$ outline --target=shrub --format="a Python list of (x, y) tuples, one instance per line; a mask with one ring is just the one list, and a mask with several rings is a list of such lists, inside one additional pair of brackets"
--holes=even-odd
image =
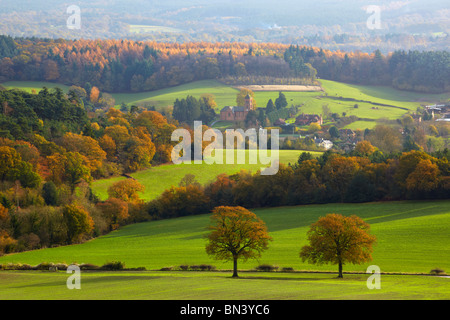
[(53, 263), (43, 262), (39, 264), (34, 267), (33, 266), (33, 270), (46, 270), (48, 271), (51, 267), (55, 267), (55, 264)]
[(191, 265), (190, 268), (191, 271), (200, 271), (201, 269), (199, 265)]
[(171, 271), (175, 268), (172, 266), (168, 267), (164, 267), (159, 270), (161, 271)]
[(180, 265), (179, 268), (183, 271), (187, 271), (189, 268), (189, 266), (187, 265)]
[(440, 274), (444, 274), (445, 272), (444, 270), (439, 268), (434, 268), (436, 269), (433, 269), (429, 272), (432, 274), (438, 275)]
[(125, 267), (125, 263), (120, 261), (111, 261), (113, 262), (108, 262), (101, 267), (100, 269), (105, 270), (115, 270), (113, 271), (119, 270), (123, 270)]
[(100, 267), (92, 264), (86, 263), (84, 264), (82, 264), (79, 266), (80, 270), (96, 270), (100, 269)]
[(295, 270), (291, 267), (283, 267), (282, 270), (284, 272), (292, 272)]
[(262, 264), (257, 267), (256, 268), (257, 271), (261, 271), (268, 272), (276, 271), (278, 270), (278, 266), (275, 266), (266, 264)]
[(199, 266), (201, 271), (212, 271), (216, 269), (216, 267), (212, 265), (203, 264)]
[(30, 265), (26, 264), (16, 264), (10, 263), (8, 264), (4, 264), (0, 265), (0, 270), (34, 270), (34, 267)]
[(59, 270), (65, 270), (63, 271), (67, 270), (68, 266), (68, 265), (63, 263), (59, 263), (55, 265), (58, 269)]

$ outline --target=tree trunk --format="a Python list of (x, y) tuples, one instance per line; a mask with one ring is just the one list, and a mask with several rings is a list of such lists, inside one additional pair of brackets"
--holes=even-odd
[(238, 277), (237, 268), (237, 257), (233, 257), (233, 276), (232, 276), (233, 278)]
[(341, 260), (340, 262), (339, 260), (339, 273), (338, 278), (343, 278), (343, 274), (342, 269), (343, 269), (342, 264)]

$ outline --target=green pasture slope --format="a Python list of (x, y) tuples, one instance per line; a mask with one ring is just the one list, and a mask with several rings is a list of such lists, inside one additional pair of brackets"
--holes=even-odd
[[(146, 267), (148, 271), (140, 272), (87, 272), (82, 274), (82, 290), (74, 293), (64, 287), (67, 276), (64, 272), (0, 271), (0, 299), (109, 299), (113, 298), (128, 299), (450, 299), (450, 279), (424, 275), (389, 275), (383, 273), (429, 273), (431, 269), (438, 268), (450, 272), (450, 200), (442, 201), (414, 201), (353, 204), (334, 204), (271, 208), (252, 210), (266, 223), (273, 240), (269, 248), (260, 259), (238, 263), (241, 279), (231, 279), (232, 263), (213, 260), (205, 254), (205, 237), (210, 215), (194, 216), (129, 225), (109, 234), (82, 244), (26, 252), (0, 257), (0, 264), (15, 263), (26, 263), (35, 265), (41, 262), (90, 263), (101, 265), (109, 261), (124, 261), (127, 267)], [(317, 266), (303, 263), (298, 255), (300, 248), (307, 243), (306, 233), (311, 223), (332, 211), (346, 215), (356, 214), (369, 223), (377, 241), (373, 254), (373, 261), (362, 265), (344, 265), (344, 272), (359, 272), (363, 274), (344, 274), (344, 279), (336, 279), (336, 265)], [(220, 272), (203, 272), (157, 271), (164, 266), (214, 264)], [(296, 271), (331, 271), (334, 273), (285, 273), (279, 272), (265, 273), (249, 272), (260, 264), (268, 264), (292, 268)], [(378, 265), (382, 273), (380, 290), (367, 290), (366, 283), (368, 275), (364, 274), (369, 265)]]
[[(300, 112), (307, 113), (321, 113), (323, 104), (328, 106), (333, 113), (346, 114), (374, 120), (382, 118), (396, 119), (410, 111), (414, 111), (422, 104), (434, 103), (449, 100), (450, 93), (440, 94), (424, 94), (397, 90), (389, 87), (379, 86), (366, 86), (346, 84), (328, 80), (320, 80), (323, 92), (284, 92), (287, 99), (288, 105), (302, 105)], [(203, 80), (169, 88), (147, 92), (133, 93), (112, 93), (118, 107), (121, 104), (154, 106), (159, 109), (172, 106), (174, 101), (190, 95), (198, 98), (203, 94), (213, 94), (217, 103), (217, 111), (223, 107), (236, 104), (237, 89), (214, 80)], [(68, 86), (45, 82), (14, 81), (1, 84), (7, 88), (18, 88), (31, 92), (31, 88), (38, 91), (44, 86), (51, 88), (58, 86), (67, 92)], [(278, 91), (256, 91), (255, 100), (258, 107), (265, 107), (269, 99), (275, 100), (278, 96)], [(339, 97), (354, 99), (355, 101), (340, 100)], [(354, 104), (358, 104), (358, 108), (354, 108)], [(359, 124), (364, 126), (364, 122)]]
[(34, 90), (38, 93), (43, 87), (47, 87), (49, 89), (58, 87), (62, 89), (64, 92), (68, 92), (69, 88), (70, 87), (62, 84), (40, 81), (8, 81), (10, 82), (6, 82), (2, 83), (2, 87), (3, 86), (7, 89), (20, 89), (30, 93)]
[[(337, 271), (335, 266), (326, 265), (318, 266), (301, 262), (298, 253), (301, 247), (306, 244), (306, 233), (310, 225), (320, 217), (333, 212), (348, 215), (356, 214), (371, 225), (372, 232), (377, 238), (377, 244), (374, 248), (373, 261), (364, 265), (346, 265), (343, 271), (365, 271), (368, 265), (374, 264), (379, 266), (382, 272), (397, 272), (428, 273), (431, 269), (440, 268), (450, 272), (450, 200), (445, 201), (423, 201), (385, 202), (357, 204), (333, 204), (257, 209), (253, 210), (266, 224), (273, 240), (269, 248), (258, 261), (251, 260), (238, 266), (242, 269), (251, 269), (262, 263), (303, 270)], [(183, 265), (213, 264), (219, 269), (232, 269), (232, 264), (213, 260), (205, 254), (205, 237), (210, 215), (198, 215), (167, 220), (155, 221), (130, 225), (83, 244), (38, 250), (8, 255), (0, 257), (0, 263), (26, 263), (34, 265), (42, 262), (89, 263), (101, 265), (108, 261), (119, 260), (125, 262), (127, 267), (145, 267), (150, 270), (156, 270), (165, 267)]]
[[(250, 164), (248, 156), (249, 152), (247, 149), (245, 164), (237, 164), (237, 160), (234, 164), (226, 164), (224, 156), (224, 164), (183, 164), (177, 165), (173, 164), (169, 164), (157, 166), (131, 174), (131, 176), (145, 186), (145, 190), (140, 197), (145, 200), (152, 200), (161, 194), (164, 190), (168, 189), (172, 186), (177, 186), (182, 178), (187, 174), (193, 174), (200, 183), (204, 184), (215, 180), (218, 175), (223, 173), (230, 174), (234, 174), (242, 170), (246, 170), (255, 173), (263, 167), (258, 161), (258, 164)], [(113, 177), (115, 178), (97, 180), (92, 183), (92, 190), (100, 199), (105, 200), (108, 198), (107, 189), (114, 183), (127, 178), (123, 177)], [(279, 150), (279, 161), (284, 164), (295, 163), (300, 155), (303, 151), (295, 150)], [(322, 152), (309, 152), (315, 156), (319, 156)]]

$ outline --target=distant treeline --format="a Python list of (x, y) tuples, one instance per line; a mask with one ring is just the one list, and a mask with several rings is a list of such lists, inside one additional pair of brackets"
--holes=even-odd
[(191, 43), (164, 43), (123, 40), (63, 40), (11, 38), (0, 35), (0, 81), (21, 80), (51, 81), (84, 87), (87, 82), (105, 92), (134, 92), (147, 91), (174, 86), (198, 80), (213, 79), (224, 79), (235, 83), (264, 81), (268, 84), (279, 82), (279, 79), (300, 79), (303, 84), (314, 83), (315, 77), (358, 84), (390, 85), (400, 89), (437, 93), (450, 90), (450, 55), (447, 51), (425, 52), (414, 51), (410, 52), (398, 51), (385, 56), (378, 50), (373, 53), (330, 51), (312, 47), (290, 46), (272, 43), (209, 43), (205, 42)]
[(370, 85), (387, 85), (398, 89), (430, 93), (440, 93), (450, 91), (450, 53), (446, 51), (426, 51), (422, 52), (416, 51), (396, 51), (386, 56), (377, 50), (371, 55), (355, 52), (339, 52), (329, 55), (322, 49), (294, 46), (290, 46), (284, 53), (285, 59), (297, 72), (301, 72), (305, 64), (311, 64), (317, 71), (317, 76), (321, 78), (350, 83)]

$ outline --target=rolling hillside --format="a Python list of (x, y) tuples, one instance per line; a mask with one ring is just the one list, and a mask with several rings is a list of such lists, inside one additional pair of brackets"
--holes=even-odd
[[(336, 271), (336, 266), (329, 265), (319, 266), (303, 263), (298, 255), (300, 248), (306, 244), (306, 233), (310, 225), (320, 217), (333, 212), (348, 215), (356, 214), (371, 225), (371, 231), (377, 238), (377, 243), (374, 249), (372, 262), (364, 265), (344, 265), (344, 271), (365, 271), (368, 265), (378, 265), (382, 272), (393, 272), (428, 273), (431, 269), (440, 268), (448, 272), (450, 268), (450, 244), (448, 236), (450, 232), (450, 201), (417, 201), (352, 204), (334, 204), (273, 208), (253, 210), (267, 225), (269, 231), (274, 240), (268, 249), (258, 261), (253, 260), (239, 264), (239, 269), (251, 269), (261, 264), (269, 264), (284, 267), (291, 267), (297, 270), (325, 270)], [(194, 216), (129, 225), (109, 234), (79, 245), (74, 245), (7, 255), (0, 258), (0, 264), (11, 263), (27, 263), (33, 265), (43, 262), (90, 263), (101, 265), (108, 261), (124, 261), (127, 267), (145, 267), (149, 270), (172, 266), (186, 265), (213, 264), (219, 269), (232, 269), (232, 263), (212, 260), (205, 254), (205, 236), (209, 222), (209, 215)]]
[[(299, 92), (285, 91), (288, 105), (302, 105), (299, 112), (308, 113), (322, 113), (322, 105), (328, 105), (332, 113), (343, 113), (373, 120), (383, 118), (396, 119), (410, 111), (414, 111), (422, 104), (433, 103), (450, 99), (450, 93), (442, 94), (421, 94), (413, 92), (402, 91), (387, 87), (351, 85), (327, 80), (320, 80), (324, 92), (305, 91)], [(158, 109), (170, 107), (177, 98), (181, 99), (189, 95), (199, 98), (203, 94), (213, 94), (218, 105), (216, 111), (227, 105), (235, 105), (238, 90), (214, 80), (204, 80), (183, 85), (149, 92), (133, 93), (113, 93), (112, 95), (116, 101), (116, 107), (120, 104), (154, 106)], [(66, 91), (70, 87), (53, 83), (39, 82), (6, 82), (1, 85), (7, 88), (16, 88), (23, 89), (29, 92), (33, 89), (39, 91), (44, 85), (50, 88), (57, 86)], [(275, 100), (278, 96), (278, 91), (256, 91), (255, 100), (258, 107), (265, 107), (269, 99)], [(358, 104), (358, 108), (354, 108), (354, 104)]]

